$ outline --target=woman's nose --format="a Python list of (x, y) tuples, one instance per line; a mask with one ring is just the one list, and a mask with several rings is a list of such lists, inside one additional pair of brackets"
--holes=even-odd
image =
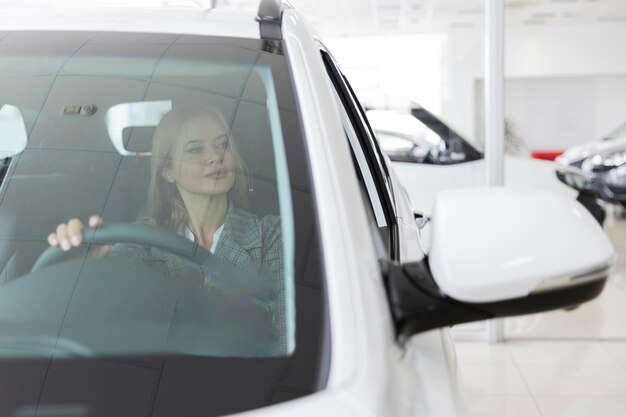
[(209, 151), (206, 156), (205, 163), (209, 165), (216, 165), (220, 163), (222, 159), (222, 155), (218, 152), (214, 151)]

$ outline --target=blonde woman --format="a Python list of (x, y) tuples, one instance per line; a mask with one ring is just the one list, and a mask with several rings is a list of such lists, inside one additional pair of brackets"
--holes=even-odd
[[(260, 217), (248, 212), (246, 169), (239, 155), (231, 132), (222, 114), (214, 108), (193, 106), (176, 106), (164, 116), (155, 131), (152, 148), (151, 176), (148, 197), (148, 215), (139, 221), (165, 228), (194, 241), (227, 263), (238, 266), (266, 270), (269, 274), (259, 275), (265, 282), (242, 283), (239, 277), (222, 277), (221, 280), (231, 280), (230, 292), (237, 291), (240, 299), (251, 299), (261, 308), (258, 314), (269, 314), (279, 351), (284, 349), (284, 314), (282, 306), (282, 278), (283, 268), (280, 218), (276, 216)], [(185, 259), (156, 248), (118, 242), (110, 248), (111, 255), (137, 260), (178, 279), (199, 277), (210, 293), (212, 285), (222, 289), (229, 282), (214, 282), (210, 272)], [(48, 238), (49, 245), (68, 250), (83, 242), (83, 223), (78, 219), (71, 219), (68, 223), (60, 224)], [(89, 227), (101, 226), (104, 220), (98, 216), (90, 216)]]

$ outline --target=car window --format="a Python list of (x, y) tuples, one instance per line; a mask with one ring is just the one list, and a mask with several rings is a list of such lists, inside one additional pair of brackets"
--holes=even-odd
[[(0, 42), (0, 283), (0, 385), (9, 386), (1, 366), (16, 361), (31, 362), (33, 369), (48, 365), (52, 356), (54, 370), (40, 384), (43, 395), (63, 389), (66, 404), (90, 380), (106, 380), (97, 390), (114, 390), (118, 384), (134, 387), (118, 401), (158, 410), (153, 415), (223, 415), (247, 410), (313, 393), (324, 386), (327, 358), (324, 285), (311, 183), (289, 69), (279, 41), (271, 49), (258, 40), (135, 33), (61, 33), (6, 32)], [(108, 235), (110, 248), (85, 243), (66, 254), (50, 249), (47, 239), (57, 226), (75, 217), (86, 223), (90, 215), (102, 216), (103, 226), (93, 237)], [(34, 405), (23, 397), (0, 407), (0, 415), (13, 415), (15, 410)], [(103, 358), (117, 364), (128, 379), (107, 378)], [(94, 415), (107, 415), (94, 387), (93, 402), (85, 405)], [(155, 390), (146, 398), (129, 393)]]
[(380, 239), (385, 249), (385, 257), (396, 257), (395, 217), (388, 170), (381, 152), (368, 124), (363, 110), (357, 100), (347, 81), (336, 65), (332, 58), (323, 50), (322, 57), (334, 86), (339, 107), (342, 113), (342, 121), (347, 139), (355, 161), (355, 168), (373, 215), (378, 229), (376, 240)]

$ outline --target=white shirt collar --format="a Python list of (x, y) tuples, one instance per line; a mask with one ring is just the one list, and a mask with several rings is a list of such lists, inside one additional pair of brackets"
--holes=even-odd
[[(212, 245), (209, 251), (213, 254), (215, 252), (218, 242), (223, 230), (224, 226), (224, 224), (223, 224), (214, 232), (212, 240)], [(195, 242), (195, 237), (194, 235), (189, 228), (185, 225), (183, 229), (184, 235), (186, 238), (194, 242)]]

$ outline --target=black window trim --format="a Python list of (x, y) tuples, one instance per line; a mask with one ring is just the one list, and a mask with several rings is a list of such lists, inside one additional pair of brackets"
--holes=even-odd
[(386, 164), (372, 134), (371, 129), (363, 113), (362, 106), (356, 101), (356, 97), (345, 77), (339, 69), (335, 61), (327, 50), (320, 45), (320, 50), (323, 61), (331, 81), (345, 109), (356, 132), (371, 172), (379, 198), (382, 203), (385, 216), (390, 232), (390, 259), (399, 259), (399, 239), (397, 225), (395, 205), (393, 199), (393, 193)]

